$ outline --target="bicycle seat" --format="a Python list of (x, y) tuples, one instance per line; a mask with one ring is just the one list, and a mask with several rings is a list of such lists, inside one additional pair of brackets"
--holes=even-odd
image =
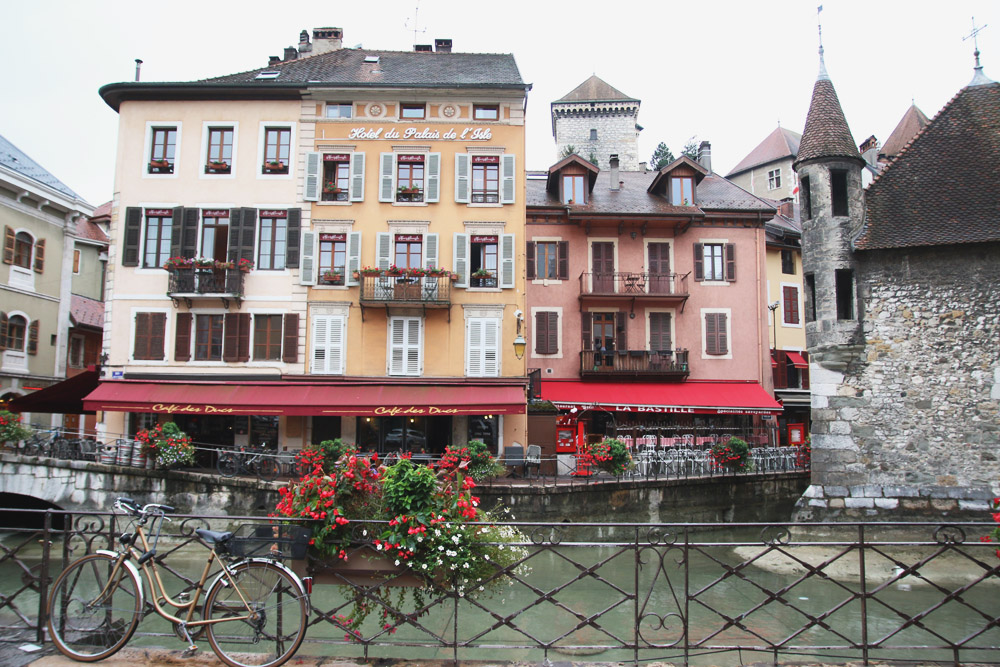
[(233, 532), (229, 531), (230, 532), (213, 531), (205, 529), (196, 529), (195, 531), (198, 537), (205, 541), (209, 546), (219, 543), (225, 543), (233, 536)]

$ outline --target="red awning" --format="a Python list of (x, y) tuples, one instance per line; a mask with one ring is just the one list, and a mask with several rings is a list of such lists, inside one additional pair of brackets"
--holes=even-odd
[(799, 353), (790, 351), (784, 351), (788, 359), (793, 365), (796, 368), (808, 368), (809, 364)]
[(598, 406), (614, 412), (677, 413), (710, 414), (781, 414), (782, 408), (758, 383), (716, 382), (694, 382), (653, 384), (631, 383), (587, 383), (576, 381), (542, 381), (542, 398), (551, 401), (556, 407), (565, 409), (572, 408), (584, 409)]
[(88, 370), (57, 383), (34, 392), (14, 399), (9, 404), (11, 411), (18, 412), (69, 414), (94, 414), (90, 411), (84, 410), (83, 399), (99, 385), (100, 371), (91, 366)]
[(524, 384), (457, 384), (453, 385), (401, 384), (270, 382), (233, 383), (215, 382), (149, 382), (121, 380), (103, 382), (83, 402), (89, 410), (214, 415), (413, 416), (503, 414), (524, 414), (526, 410), (526, 394)]

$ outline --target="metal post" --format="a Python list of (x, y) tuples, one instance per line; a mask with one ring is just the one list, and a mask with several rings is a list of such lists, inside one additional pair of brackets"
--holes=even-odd
[(39, 594), (36, 637), (36, 643), (43, 644), (45, 640), (45, 629), (47, 625), (47, 613), (48, 589), (50, 580), (51, 548), (50, 532), (51, 528), (51, 511), (46, 511), (44, 515), (42, 537), (42, 557), (39, 575)]

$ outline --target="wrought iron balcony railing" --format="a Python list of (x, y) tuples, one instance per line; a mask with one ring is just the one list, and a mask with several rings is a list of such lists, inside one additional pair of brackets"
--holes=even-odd
[(584, 272), (580, 279), (580, 295), (639, 297), (647, 298), (656, 297), (677, 300), (682, 300), (688, 297), (686, 281), (688, 274), (642, 272)]
[(449, 276), (429, 276), (417, 277), (395, 276), (367, 276), (361, 275), (361, 304), (377, 304), (407, 302), (428, 305), (450, 305), (451, 289), (451, 280)]
[(665, 378), (684, 379), (689, 375), (688, 358), (688, 350), (683, 348), (672, 350), (585, 350), (580, 352), (580, 376), (659, 376)]
[(219, 269), (177, 268), (168, 270), (169, 277), (167, 295), (174, 300), (183, 300), (189, 303), (195, 298), (222, 298), (225, 304), (228, 299), (234, 299), (238, 302), (244, 297), (244, 272), (239, 269)]

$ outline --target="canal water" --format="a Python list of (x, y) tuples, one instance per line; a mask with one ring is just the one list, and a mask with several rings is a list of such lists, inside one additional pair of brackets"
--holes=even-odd
[[(639, 660), (682, 660), (682, 617), (688, 617), (691, 665), (732, 664), (770, 658), (764, 653), (707, 654), (707, 646), (765, 645), (769, 642), (815, 647), (802, 656), (831, 659), (860, 657), (859, 651), (825, 651), (818, 647), (880, 642), (887, 649), (870, 654), (872, 658), (914, 658), (913, 646), (941, 645), (975, 636), (974, 645), (1000, 647), (1000, 630), (989, 621), (1000, 615), (1000, 576), (983, 577), (996, 562), (990, 549), (931, 557), (942, 550), (941, 545), (883, 546), (865, 550), (867, 579), (859, 576), (861, 554), (856, 548), (832, 545), (831, 541), (807, 545), (796, 542), (780, 548), (768, 548), (760, 541), (759, 530), (725, 530), (688, 536), (688, 549), (680, 542), (635, 550), (628, 539), (637, 529), (555, 529), (544, 534), (559, 544), (530, 548), (523, 574), (497, 594), (459, 601), (427, 592), (426, 600), (432, 610), (392, 633), (383, 632), (378, 612), (372, 614), (361, 628), (363, 636), (378, 638), (369, 648), (369, 657), (451, 659), (452, 651), (438, 646), (442, 641), (470, 640), (470, 647), (459, 650), (459, 659), (543, 660), (543, 651), (532, 646), (550, 644), (549, 660), (632, 661), (634, 652), (614, 647), (635, 642), (633, 627), (639, 625)], [(27, 572), (40, 568), (41, 546), (25, 534), (7, 533), (0, 541), (4, 551), (17, 556), (0, 561), (0, 588), (12, 603), (0, 611), (4, 629), (19, 625), (17, 613), (33, 618), (37, 612), (38, 596), (25, 586)], [(344, 630), (322, 620), (311, 626), (299, 654), (354, 657), (364, 655), (358, 643), (345, 642)], [(154, 615), (144, 619), (132, 644), (184, 648), (164, 620)], [(312, 605), (320, 612), (346, 614), (351, 610), (350, 593), (342, 586), (316, 585)], [(196, 579), (207, 553), (200, 546), (187, 545), (169, 554), (170, 567)], [(898, 578), (893, 561), (921, 564), (918, 576)], [(952, 660), (951, 651), (919, 652), (921, 659)], [(169, 592), (176, 592), (182, 585), (161, 568)], [(996, 655), (963, 653), (963, 661), (987, 661)], [(412, 599), (412, 589), (394, 589), (393, 597)], [(158, 552), (165, 553), (173, 546), (164, 538)], [(63, 565), (57, 560), (51, 564), (54, 577)], [(860, 592), (869, 594), (862, 605)], [(797, 654), (783, 653), (785, 661)]]

